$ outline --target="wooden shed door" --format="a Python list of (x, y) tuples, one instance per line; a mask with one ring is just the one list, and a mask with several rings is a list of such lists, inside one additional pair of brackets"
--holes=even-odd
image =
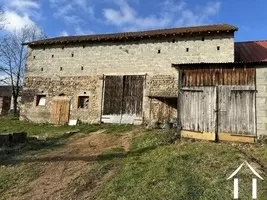
[(181, 129), (182, 127), (181, 136), (183, 137), (201, 139), (211, 140), (215, 140), (216, 122), (216, 112), (214, 112), (216, 109), (216, 87), (191, 87), (189, 88), (183, 88), (181, 94), (181, 106), (180, 111)]
[(140, 75), (134, 75), (130, 76), (105, 76), (104, 93), (103, 109), (102, 120), (105, 123), (112, 123), (133, 124), (138, 124), (142, 123), (143, 91), (144, 80), (144, 76)]
[(256, 135), (256, 123), (255, 100), (255, 90), (253, 86), (219, 86), (215, 87), (197, 87), (183, 88), (181, 95), (181, 106), (180, 111), (181, 129), (182, 127), (181, 136), (183, 137), (199, 139), (213, 140), (217, 139), (220, 140), (253, 142)]
[(54, 124), (64, 124), (68, 123), (69, 120), (70, 104), (69, 100), (54, 100), (52, 104), (51, 117), (51, 122)]
[(256, 92), (253, 86), (218, 86), (218, 90), (219, 94), (218, 99), (218, 140), (233, 140), (235, 139), (247, 142), (253, 141), (256, 136), (256, 117), (255, 106)]

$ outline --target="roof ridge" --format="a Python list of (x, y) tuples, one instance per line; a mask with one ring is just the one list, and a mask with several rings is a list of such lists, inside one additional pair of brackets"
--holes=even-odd
[(243, 41), (235, 42), (236, 44), (239, 43), (249, 43), (262, 42), (267, 42), (267, 39), (263, 40), (253, 40)]
[(72, 42), (95, 41), (119, 40), (121, 40), (148, 37), (148, 38), (153, 37), (179, 35), (207, 33), (214, 32), (212, 33), (227, 32), (233, 32), (238, 30), (239, 29), (235, 26), (228, 24), (214, 24), (212, 25), (203, 25), (183, 27), (170, 28), (160, 29), (148, 30), (128, 32), (106, 33), (102, 34), (80, 35), (74, 36), (62, 36), (35, 41), (24, 43), (24, 45), (42, 45), (47, 44), (45, 45), (60, 43)]

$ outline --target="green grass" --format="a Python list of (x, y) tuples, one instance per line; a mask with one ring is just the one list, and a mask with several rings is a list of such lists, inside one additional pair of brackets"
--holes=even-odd
[[(37, 178), (40, 174), (40, 172), (37, 164), (36, 163), (24, 164), (26, 163), (22, 163), (16, 166), (1, 166), (0, 169), (0, 198), (4, 200), (7, 193), (11, 196), (17, 196), (19, 192), (20, 194), (23, 193), (27, 192), (26, 189), (27, 184), (31, 181)], [(19, 188), (21, 189), (16, 189)]]
[[(147, 132), (146, 134), (134, 140), (132, 151), (123, 161), (122, 168), (114, 178), (107, 182), (103, 190), (99, 194), (98, 199), (143, 199), (158, 199), (209, 200), (226, 200), (233, 199), (232, 192), (233, 184), (233, 180), (227, 181), (226, 179), (247, 157), (241, 152), (227, 143), (220, 144), (208, 142), (182, 143), (174, 145), (167, 145), (163, 136), (159, 133)], [(243, 181), (239, 188), (241, 199), (251, 199), (251, 177), (247, 172), (247, 168), (241, 173), (239, 178)], [(267, 195), (267, 186), (266, 182), (259, 182), (259, 199), (266, 199)]]
[[(252, 164), (265, 180), (267, 177), (267, 150), (266, 145), (238, 145), (242, 150), (229, 143), (197, 142), (181, 142), (173, 143), (174, 138), (173, 133), (161, 130), (145, 131), (139, 127), (120, 125), (80, 125), (76, 127), (56, 127), (49, 125), (40, 125), (21, 122), (4, 118), (0, 118), (0, 131), (18, 131), (22, 130), (27, 132), (31, 135), (48, 135), (53, 137), (47, 141), (37, 143), (33, 142), (26, 143), (23, 147), (0, 156), (0, 199), (5, 197), (5, 195), (17, 187), (20, 193), (28, 192), (23, 190), (29, 182), (39, 176), (39, 171), (42, 171), (42, 165), (36, 165), (33, 163), (24, 163), (23, 158), (47, 153), (63, 146), (70, 138), (74, 139), (86, 136), (90, 132), (101, 130), (109, 134), (122, 135), (135, 130), (132, 138), (130, 151), (126, 152), (123, 148), (116, 147), (106, 151), (95, 160), (91, 162), (81, 171), (81, 175), (73, 180), (65, 192), (66, 198), (81, 199), (89, 195), (92, 199), (123, 200), (151, 200), (159, 199), (178, 200), (226, 200), (233, 199), (233, 180), (226, 180), (229, 175), (245, 160)], [(239, 184), (240, 199), (251, 199), (251, 174), (246, 167), (239, 175), (240, 185)], [(258, 199), (262, 200), (266, 200), (267, 194), (267, 181), (258, 181)], [(78, 128), (82, 132), (75, 134), (63, 134), (67, 131), (75, 130)], [(262, 165), (255, 164), (256, 161)], [(107, 177), (110, 172), (112, 176)], [(1, 168), (2, 165), (6, 166)]]
[(105, 133), (115, 134), (116, 135), (120, 135), (126, 132), (132, 131), (132, 130), (137, 127), (135, 127), (132, 125), (122, 125), (118, 124), (110, 125), (106, 124), (108, 125), (104, 125), (102, 126), (106, 128)]
[(77, 127), (62, 126), (58, 126), (58, 127), (52, 125), (46, 124), (38, 124), (26, 122), (23, 122), (16, 119), (8, 118), (4, 117), (0, 117), (0, 133), (11, 132), (23, 131), (27, 132), (28, 135), (40, 135), (50, 137), (59, 135), (65, 132), (77, 129)]

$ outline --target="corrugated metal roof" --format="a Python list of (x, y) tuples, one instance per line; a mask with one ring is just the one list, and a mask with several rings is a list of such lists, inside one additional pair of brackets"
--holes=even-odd
[(262, 40), (264, 41), (257, 41), (239, 42), (235, 43), (235, 61), (238, 62), (263, 62), (267, 61), (267, 40)]
[(124, 40), (141, 38), (162, 37), (177, 35), (184, 35), (199, 34), (208, 33), (229, 32), (233, 32), (238, 30), (238, 28), (234, 26), (226, 24), (216, 24), (214, 25), (198, 26), (177, 28), (165, 29), (163, 29), (146, 31), (132, 32), (117, 33), (107, 34), (89, 35), (77, 36), (69, 36), (52, 38), (36, 41), (25, 43), (23, 44), (26, 45), (32, 45), (30, 46), (57, 44), (65, 43), (69, 43), (86, 42), (84, 41), (91, 42), (108, 41), (108, 40), (112, 41), (117, 40)]

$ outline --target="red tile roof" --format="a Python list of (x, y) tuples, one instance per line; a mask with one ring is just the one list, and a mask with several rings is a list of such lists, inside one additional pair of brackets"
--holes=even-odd
[(235, 61), (238, 62), (266, 62), (267, 60), (267, 40), (263, 41), (255, 41), (243, 42), (239, 42), (235, 43)]
[(86, 42), (84, 41), (93, 42), (108, 41), (121, 40), (136, 39), (158, 37), (162, 37), (178, 35), (188, 35), (197, 34), (210, 33), (229, 32), (233, 32), (238, 30), (238, 28), (234, 26), (226, 24), (217, 24), (215, 25), (197, 26), (167, 29), (153, 30), (148, 31), (130, 32), (119, 33), (105, 34), (92, 35), (74, 36), (69, 36), (52, 38), (36, 41), (25, 43), (25, 45), (31, 45), (29, 46), (38, 45), (43, 45), (56, 44), (69, 43)]

